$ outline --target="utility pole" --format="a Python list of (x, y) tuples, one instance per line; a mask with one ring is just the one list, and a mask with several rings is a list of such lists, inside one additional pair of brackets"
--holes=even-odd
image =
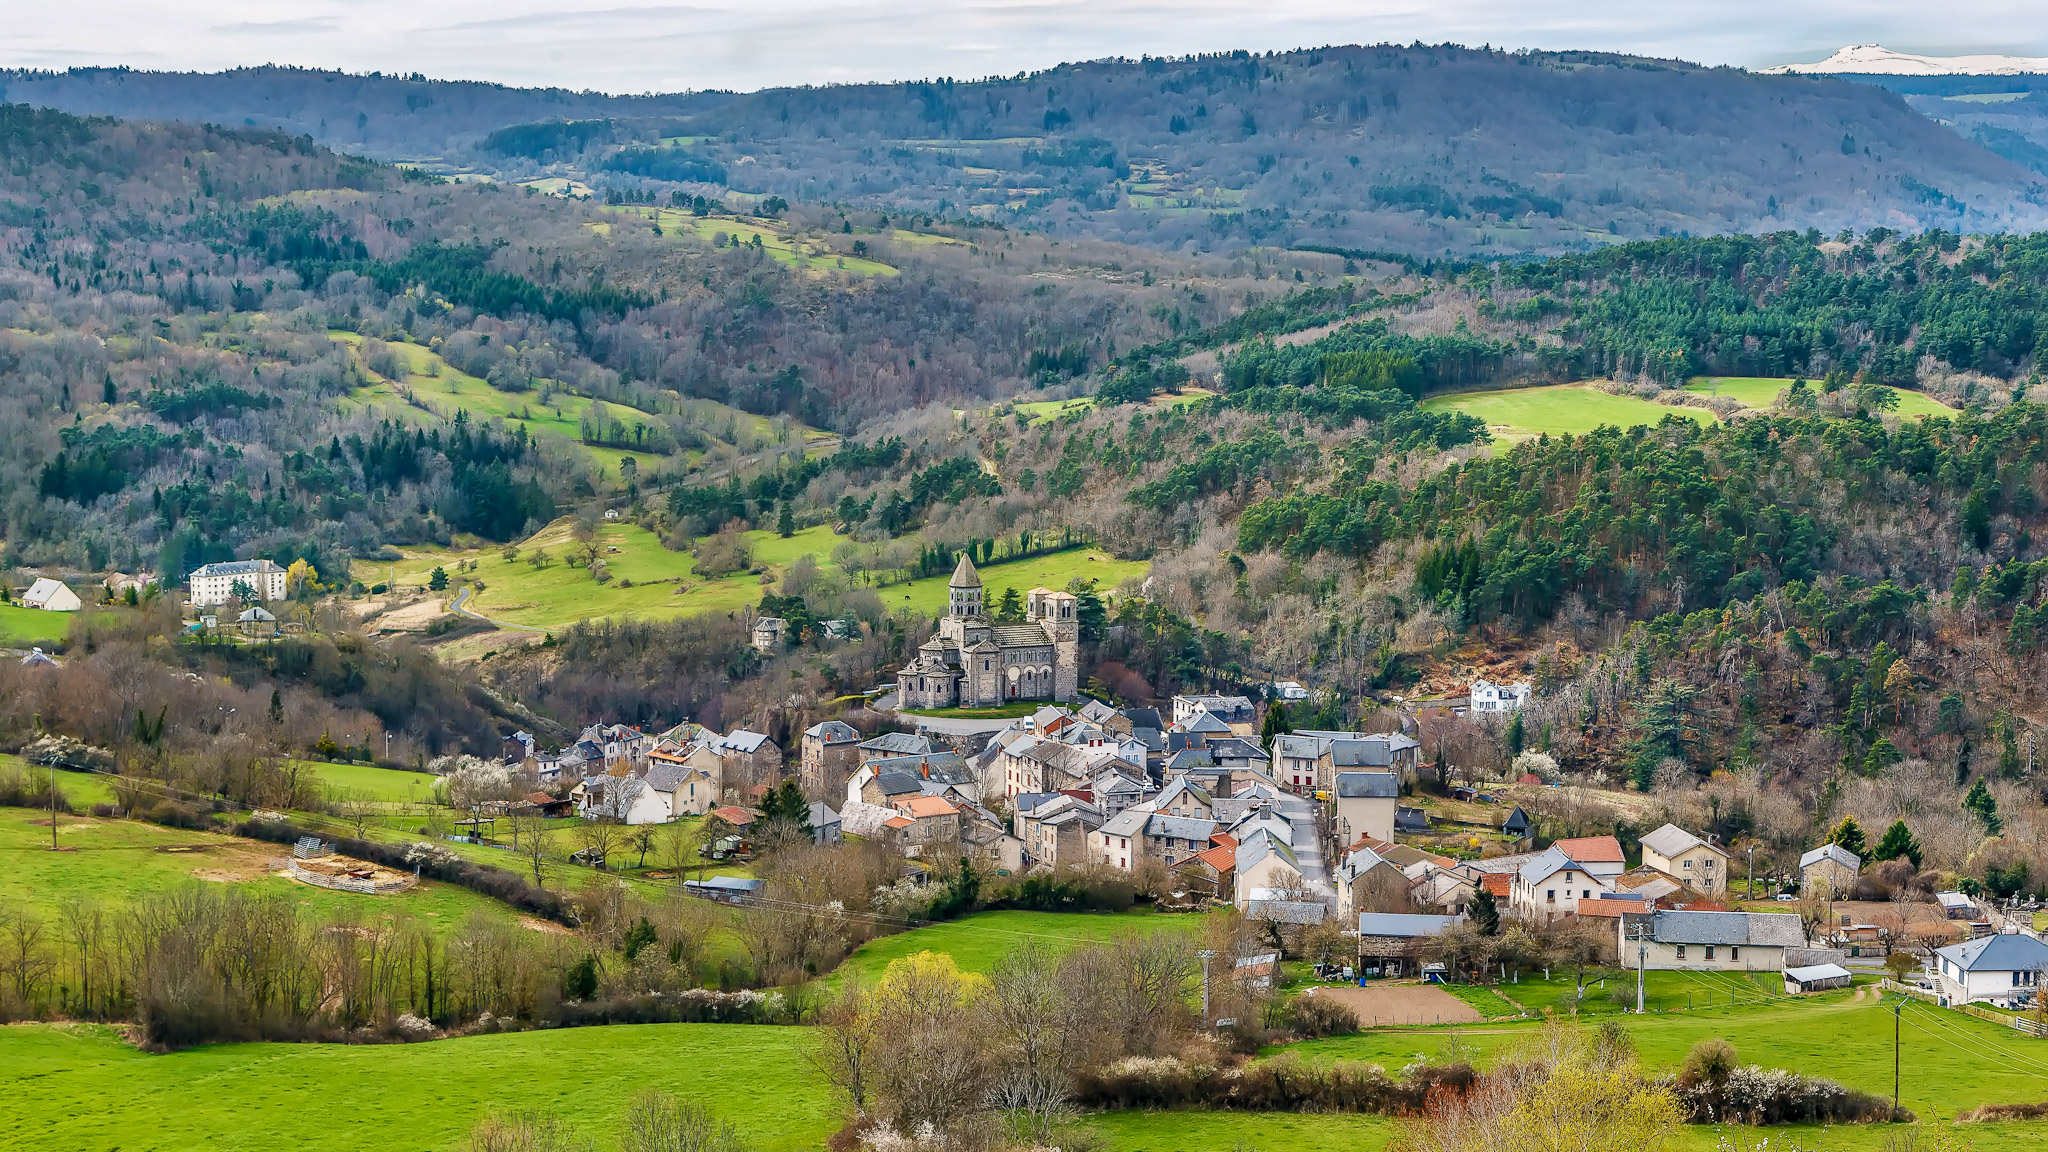
[(1746, 894), (1750, 900), (1755, 900), (1754, 885), (1754, 843), (1747, 847), (1748, 874)]
[(1208, 1026), (1210, 1015), (1209, 962), (1217, 953), (1213, 950), (1204, 949), (1198, 951), (1198, 955), (1202, 962), (1202, 1017), (1204, 1028)]
[(1907, 996), (1902, 993), (1894, 1004), (1895, 1027), (1894, 1032), (1894, 1099), (1893, 1118), (1896, 1119), (1900, 1101), (1900, 1018)]
[(1645, 1010), (1644, 979), (1647, 947), (1647, 925), (1636, 925), (1632, 934), (1638, 944), (1638, 980), (1636, 1004), (1636, 1014), (1643, 1014)]
[(57, 814), (57, 798), (58, 794), (57, 777), (57, 763), (54, 755), (49, 762), (50, 772), (50, 813), (51, 835), (51, 851), (58, 851)]

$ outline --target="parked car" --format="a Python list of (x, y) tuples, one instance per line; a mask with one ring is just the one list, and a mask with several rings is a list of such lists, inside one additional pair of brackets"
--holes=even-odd
[(1798, 898), (1796, 894), (1788, 893), (1781, 893), (1772, 898), (1777, 902), (1795, 902)]

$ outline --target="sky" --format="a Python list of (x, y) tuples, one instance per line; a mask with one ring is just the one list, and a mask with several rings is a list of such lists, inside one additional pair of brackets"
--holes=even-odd
[(1878, 43), (1900, 51), (1939, 55), (1973, 52), (2048, 56), (2048, 3), (2043, 0), (1390, 0), (688, 0), (75, 0), (65, 3), (0, 0), (0, 66), (60, 69), (87, 64), (204, 71), (267, 63), (629, 93), (1008, 74), (1086, 59), (1420, 40), (1513, 48), (1609, 50), (1751, 67), (1820, 59), (1847, 43)]

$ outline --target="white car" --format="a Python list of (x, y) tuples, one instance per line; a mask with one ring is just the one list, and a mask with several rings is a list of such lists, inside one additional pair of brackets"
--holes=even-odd
[(1795, 902), (1798, 898), (1796, 895), (1788, 893), (1782, 893), (1772, 898), (1777, 902)]

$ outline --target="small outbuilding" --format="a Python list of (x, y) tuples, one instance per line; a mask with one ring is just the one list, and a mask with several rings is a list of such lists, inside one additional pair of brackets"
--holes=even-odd
[(1783, 973), (1786, 995), (1803, 994), (1848, 987), (1852, 980), (1852, 972), (1837, 964), (1828, 963), (1784, 969)]

